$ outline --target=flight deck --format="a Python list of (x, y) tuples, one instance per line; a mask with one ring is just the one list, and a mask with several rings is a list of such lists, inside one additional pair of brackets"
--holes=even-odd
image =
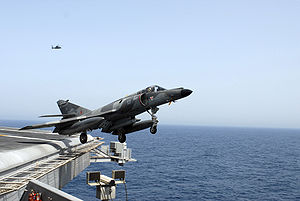
[[(75, 177), (93, 162), (107, 162), (116, 161), (121, 165), (129, 161), (134, 161), (131, 157), (131, 150), (126, 148), (126, 143), (117, 145), (123, 149), (118, 153), (110, 153), (109, 146), (104, 146), (104, 142), (102, 138), (95, 138), (90, 135), (88, 137), (87, 143), (82, 144), (79, 139), (79, 134), (70, 136), (55, 134), (48, 130), (19, 130), (18, 128), (4, 127), (0, 127), (0, 201), (23, 200), (27, 200), (31, 189), (27, 189), (28, 186), (36, 186), (36, 189), (49, 189), (53, 186), (58, 192), (46, 191), (40, 192), (43, 197), (47, 195), (50, 200), (58, 195), (66, 196), (57, 200), (79, 200), (79, 199), (65, 193), (59, 192), (61, 188)], [(49, 185), (49, 187), (40, 188), (43, 185)]]

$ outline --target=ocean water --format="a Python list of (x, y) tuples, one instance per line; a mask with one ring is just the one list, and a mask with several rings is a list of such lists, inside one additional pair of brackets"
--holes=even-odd
[[(128, 147), (133, 149), (133, 155), (138, 161), (125, 164), (123, 168), (114, 163), (93, 163), (85, 171), (100, 171), (104, 174), (110, 176), (112, 169), (126, 169), (128, 200), (256, 200), (300, 200), (300, 130), (284, 129), (227, 128), (214, 127), (166, 126), (160, 125), (157, 135), (151, 135), (148, 130), (127, 135)], [(95, 187), (90, 187), (85, 184), (86, 173), (82, 172), (76, 179), (65, 186), (63, 190), (84, 200), (95, 200)], [(117, 189), (117, 200), (125, 200), (125, 189), (121, 184)], [(115, 136), (99, 133), (106, 141), (117, 140)]]
[[(90, 201), (99, 200), (95, 198), (96, 191), (95, 187), (90, 187), (85, 183), (86, 171), (98, 171), (110, 177), (112, 170), (122, 169), (126, 170), (126, 176), (128, 200), (205, 200), (300, 200), (300, 129), (273, 129), (251, 128), (206, 127), (186, 126), (173, 126), (159, 125), (157, 134), (153, 135), (149, 133), (148, 129), (127, 135), (127, 146), (132, 149), (132, 156), (139, 161), (127, 163), (122, 167), (115, 163), (93, 163), (62, 189), (64, 191), (82, 199)], [(96, 136), (102, 136), (107, 145), (110, 141), (116, 141), (117, 137), (96, 131), (91, 132)], [(117, 200), (126, 200), (124, 185), (117, 185)], [(26, 122), (0, 122), (0, 125), (23, 126)]]

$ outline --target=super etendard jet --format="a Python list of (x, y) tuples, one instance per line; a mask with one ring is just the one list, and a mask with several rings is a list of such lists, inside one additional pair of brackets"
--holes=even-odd
[[(83, 107), (74, 104), (66, 100), (58, 100), (57, 103), (62, 114), (56, 115), (44, 115), (40, 117), (62, 117), (62, 120), (49, 122), (42, 124), (38, 124), (21, 128), (21, 130), (49, 127), (56, 127), (53, 131), (54, 133), (58, 133), (62, 135), (72, 135), (77, 133), (81, 133), (80, 138), (81, 143), (87, 143), (87, 131), (98, 129), (103, 129), (100, 131), (107, 133), (111, 133), (114, 135), (118, 135), (118, 140), (122, 143), (126, 141), (126, 134), (145, 129), (150, 127), (150, 132), (154, 135), (157, 131), (157, 127), (158, 121), (155, 115), (159, 109), (157, 106), (164, 104), (173, 102), (176, 100), (189, 96), (192, 92), (192, 90), (181, 88), (169, 89), (165, 89), (159, 86), (155, 85), (115, 101), (98, 109), (92, 111)], [(152, 119), (142, 121), (134, 116), (147, 112), (151, 115)]]

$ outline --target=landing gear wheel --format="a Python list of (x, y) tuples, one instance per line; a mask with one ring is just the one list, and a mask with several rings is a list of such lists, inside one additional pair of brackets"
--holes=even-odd
[(124, 134), (119, 134), (118, 137), (118, 139), (120, 143), (124, 143), (126, 140), (126, 135)]
[(152, 125), (150, 128), (150, 133), (152, 134), (156, 134), (157, 130), (157, 126), (159, 121), (158, 121), (156, 116), (155, 115), (159, 109), (160, 108), (154, 107), (156, 108), (151, 108), (151, 112), (150, 113), (147, 109), (147, 112), (151, 115), (153, 124)]
[(84, 144), (87, 142), (87, 133), (81, 133), (80, 137), (80, 141), (83, 145)]
[(150, 128), (150, 133), (152, 134), (156, 134), (157, 130), (157, 125), (152, 125)]

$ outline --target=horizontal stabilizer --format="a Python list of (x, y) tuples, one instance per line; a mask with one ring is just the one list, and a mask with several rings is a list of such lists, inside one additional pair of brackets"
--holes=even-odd
[(25, 126), (25, 127), (18, 129), (21, 130), (34, 129), (41, 128), (52, 127), (56, 125), (61, 123), (61, 121), (55, 121), (53, 122), (49, 122), (42, 124), (37, 124), (29, 126)]
[(20, 130), (26, 130), (30, 129), (41, 128), (41, 127), (27, 126), (24, 127), (19, 129)]
[(114, 110), (107, 111), (99, 114), (91, 115), (86, 116), (84, 115), (81, 116), (68, 118), (56, 121), (49, 122), (42, 124), (38, 124), (30, 126), (26, 126), (22, 128), (18, 129), (21, 130), (33, 129), (40, 128), (51, 127), (68, 123), (75, 122), (91, 118), (96, 117), (101, 117), (105, 118), (107, 114), (108, 115), (111, 114), (115, 112), (116, 112), (115, 108)]
[(38, 116), (42, 118), (43, 117), (58, 117), (69, 118), (74, 117), (77, 115), (75, 114), (55, 114), (51, 115), (44, 115)]

